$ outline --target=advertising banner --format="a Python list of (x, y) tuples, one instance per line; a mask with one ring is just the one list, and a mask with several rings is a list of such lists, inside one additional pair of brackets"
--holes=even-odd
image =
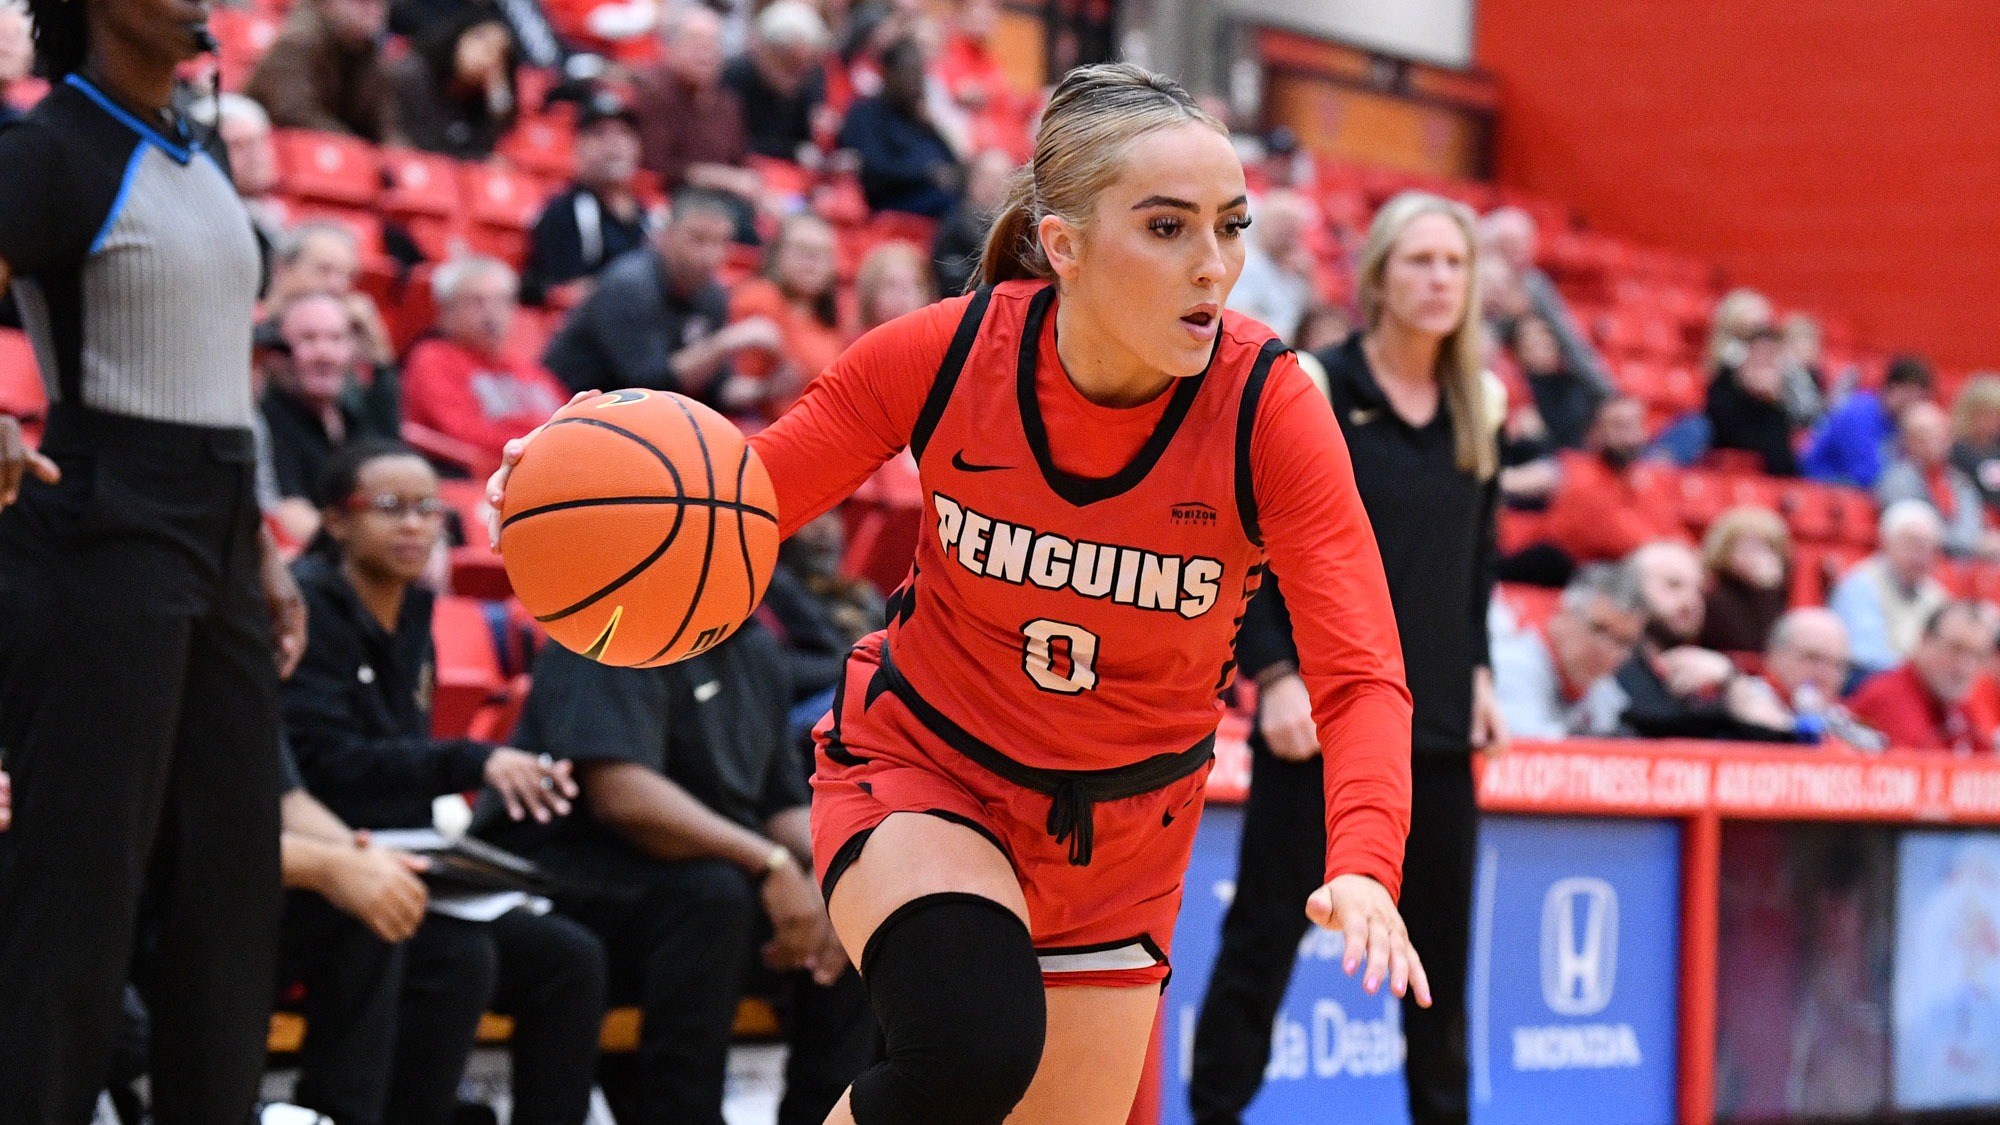
[(1674, 1120), (1679, 938), (1680, 828), (1671, 822), (1485, 817), (1480, 835), (1468, 1001), (1468, 1033), (1473, 1073), (1472, 1120), (1479, 1125), (1543, 1125), (1555, 1121), (1589, 1121), (1597, 1125), (1667, 1125)]
[(1895, 1095), (1899, 1107), (1910, 1110), (2000, 1106), (2000, 833), (1910, 832), (1903, 837), (1900, 848), (1893, 1000)]
[[(1468, 1003), (1474, 1125), (1581, 1120), (1606, 1125), (1666, 1125), (1673, 1120), (1678, 944), (1679, 829), (1671, 823), (1493, 817), (1482, 822)], [(1337, 934), (1309, 931), (1276, 1024), (1263, 1089), (1243, 1119), (1250, 1125), (1353, 1121), (1398, 1125), (1408, 1120), (1401, 1070), (1405, 1049), (1399, 1003), (1386, 995), (1369, 996), (1339, 969), (1344, 944)], [(1161, 1125), (1189, 1125), (1187, 1092), (1196, 1022), (1233, 892), (1241, 822), (1240, 809), (1210, 808), (1197, 838), (1174, 948), (1174, 976), (1167, 995)]]

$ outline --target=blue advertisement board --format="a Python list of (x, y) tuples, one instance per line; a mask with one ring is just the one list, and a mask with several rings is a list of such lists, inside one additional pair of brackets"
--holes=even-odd
[[(1680, 830), (1672, 823), (1491, 817), (1482, 822), (1468, 1003), (1475, 1125), (1582, 1122), (1598, 1125), (1668, 1125), (1674, 1108)], [(1405, 1049), (1399, 1003), (1386, 995), (1370, 996), (1339, 968), (1344, 945), (1338, 934), (1309, 931), (1276, 1024), (1263, 1089), (1244, 1117), (1249, 1125), (1355, 1120), (1394, 1125), (1408, 1121), (1401, 1069)], [(1162, 1124), (1189, 1125), (1188, 1090), (1195, 1023), (1219, 941), (1221, 921), (1234, 891), (1241, 810), (1218, 807), (1207, 812), (1194, 852), (1174, 948), (1175, 973), (1167, 996)]]
[(1895, 1097), (1899, 1107), (1911, 1110), (2000, 1106), (2000, 834), (1965, 832), (1910, 832), (1900, 844), (1893, 1000)]
[(1668, 1125), (1675, 1116), (1681, 828), (1673, 822), (1588, 820), (1495, 816), (1482, 821), (1474, 896), (1473, 943), (1468, 984), (1468, 1039), (1473, 1071), (1473, 1121), (1479, 1125), (1546, 1125), (1551, 1122), (1589, 1122), (1593, 1125)]
[[(1400, 1003), (1384, 989), (1374, 997), (1341, 971), (1343, 937), (1313, 928), (1304, 939), (1289, 990), (1276, 1021), (1264, 1086), (1244, 1119), (1247, 1125), (1298, 1125), (1305, 1122), (1352, 1121), (1381, 1125), (1403, 1125), (1408, 1121), (1402, 1074), (1403, 1042)], [(1224, 806), (1208, 809), (1196, 839), (1172, 953), (1173, 976), (1167, 991), (1161, 1124), (1191, 1125), (1187, 1096), (1196, 1019), (1220, 942), (1221, 922), (1234, 893), (1241, 829), (1241, 808)]]

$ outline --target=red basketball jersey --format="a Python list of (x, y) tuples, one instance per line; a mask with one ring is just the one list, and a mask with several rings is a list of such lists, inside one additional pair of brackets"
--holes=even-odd
[[(1330, 407), (1267, 328), (1225, 312), (1209, 367), (1144, 407), (1118, 412), (1084, 402), (1060, 370), (1053, 337), (1054, 287), (1024, 280), (930, 307), (870, 331), (809, 387), (797, 405), (751, 441), (771, 475), (786, 536), (833, 506), (906, 445), (918, 460), (925, 509), (913, 570), (891, 600), (887, 643), (897, 675), (870, 682), (896, 691), (935, 733), (950, 728), (1030, 768), (1100, 771), (1189, 750), (1215, 733), (1239, 620), (1264, 571), (1265, 543), (1286, 583), (1299, 659), (1325, 752), (1330, 875), (1359, 870), (1397, 888), (1408, 807), (1409, 702), (1382, 568)], [(1065, 420), (1051, 433), (1043, 415)]]
[(1237, 444), (1255, 404), (1245, 391), (1284, 349), (1252, 322), (1226, 315), (1208, 371), (1177, 383), (1151, 437), (1119, 474), (1100, 479), (1071, 476), (1057, 466), (1049, 444), (1089, 440), (1087, 434), (1047, 432), (1035, 391), (1038, 344), (1056, 295), (1052, 286), (1011, 282), (972, 302), (912, 437), (928, 508), (911, 576), (892, 599), (888, 640), (901, 673), (925, 700), (977, 738), (1028, 765), (1070, 769), (1098, 769), (1188, 747), (1214, 733), (1243, 603), (1261, 575), (1262, 551), (1250, 539)]

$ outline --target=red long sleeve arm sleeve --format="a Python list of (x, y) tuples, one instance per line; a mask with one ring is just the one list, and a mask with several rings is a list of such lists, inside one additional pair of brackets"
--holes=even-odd
[(936, 303), (869, 331), (808, 386), (799, 401), (768, 428), (749, 438), (771, 478), (779, 503), (780, 535), (788, 537), (844, 499), (874, 472), (906, 446), (969, 297)]
[(1411, 700), (1406, 685), (1398, 631), (1373, 531), (1358, 494), (1344, 439), (1327, 401), (1288, 355), (1273, 367), (1252, 436), (1252, 473), (1262, 532), (1272, 569), (1282, 578), (1302, 674), (1308, 688), (1323, 751), (1328, 838), (1325, 878), (1351, 873), (1367, 875), (1398, 895), (1410, 815)]

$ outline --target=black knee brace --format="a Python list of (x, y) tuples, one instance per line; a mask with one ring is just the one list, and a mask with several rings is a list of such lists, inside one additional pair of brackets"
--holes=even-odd
[(862, 1074), (852, 1087), (850, 1103), (858, 1125), (1000, 1125), (1026, 1093), (1040, 1063), (1046, 1030), (1046, 1007), (1040, 968), (1026, 927), (1009, 909), (990, 899), (962, 892), (919, 897), (896, 910), (879, 926), (863, 951), (862, 975), (886, 1038), (887, 1061)]

